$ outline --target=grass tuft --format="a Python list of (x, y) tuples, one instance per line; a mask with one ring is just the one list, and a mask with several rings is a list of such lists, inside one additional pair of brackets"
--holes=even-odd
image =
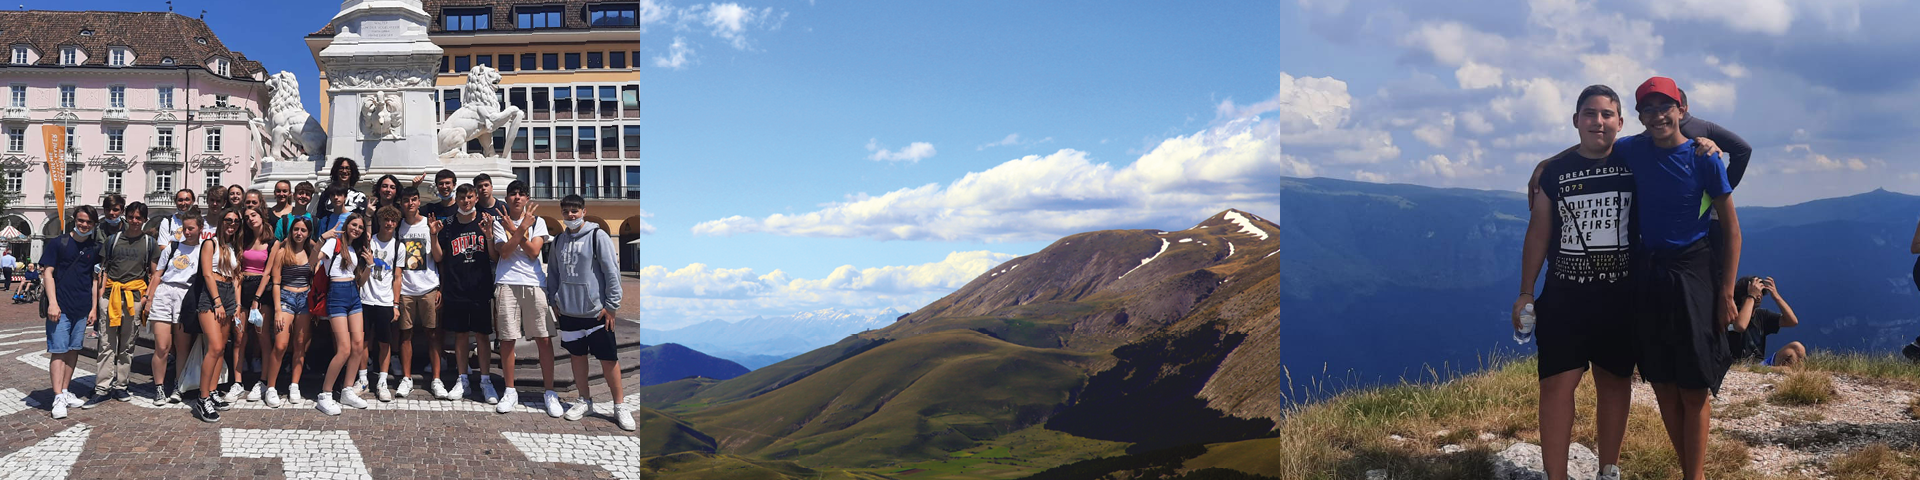
[(1854, 452), (1837, 457), (1829, 463), (1829, 473), (1835, 478), (1841, 480), (1870, 480), (1905, 478), (1920, 478), (1920, 453), (1913, 450), (1895, 450), (1883, 443), (1874, 443)]
[(1826, 404), (1834, 401), (1837, 394), (1830, 375), (1822, 372), (1808, 371), (1797, 371), (1774, 383), (1775, 389), (1768, 397), (1769, 402), (1779, 405), (1790, 405), (1797, 406)]

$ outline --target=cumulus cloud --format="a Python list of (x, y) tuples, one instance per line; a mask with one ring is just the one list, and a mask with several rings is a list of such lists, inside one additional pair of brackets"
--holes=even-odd
[(1735, 84), (1723, 82), (1694, 82), (1691, 87), (1685, 90), (1690, 112), (1696, 110), (1720, 113), (1728, 113), (1734, 111), (1738, 104)]
[(1860, 172), (1883, 169), (1886, 164), (1882, 159), (1853, 157), (1845, 158), (1836, 158), (1817, 152), (1808, 144), (1790, 144), (1781, 148), (1782, 158), (1778, 168), (1763, 168), (1762, 170), (1776, 170), (1785, 174), (1844, 171)]
[(640, 233), (643, 235), (649, 235), (655, 233), (655, 227), (645, 220), (653, 217), (653, 214), (642, 209), (639, 216), (641, 224), (640, 229)]
[(1020, 133), (1012, 133), (998, 141), (986, 143), (976, 147), (977, 152), (989, 148), (1003, 146), (1028, 146), (1046, 143), (1053, 141), (1053, 137), (1047, 137), (1037, 140), (1022, 140)]
[(640, 273), (642, 307), (664, 318), (706, 318), (785, 314), (828, 307), (877, 310), (887, 308), (908, 312), (950, 293), (991, 269), (1013, 259), (1015, 255), (986, 251), (954, 251), (940, 261), (914, 265), (870, 267), (840, 266), (823, 278), (793, 278), (780, 269), (761, 274), (750, 268), (714, 268), (698, 262), (673, 270), (658, 265), (646, 266)]
[(669, 47), (669, 53), (663, 56), (652, 57), (656, 66), (676, 70), (682, 69), (692, 61), (693, 52), (684, 37), (676, 36)]
[(1477, 89), (1501, 86), (1502, 82), (1502, 70), (1497, 67), (1471, 62), (1467, 62), (1455, 71), (1456, 80), (1463, 89)]
[(884, 148), (874, 139), (870, 139), (865, 147), (871, 154), (866, 158), (877, 161), (903, 161), (911, 163), (916, 163), (921, 160), (932, 157), (936, 154), (936, 149), (928, 142), (913, 142), (907, 147), (896, 150), (891, 150)]
[(694, 63), (694, 52), (701, 47), (678, 32), (706, 31), (711, 37), (737, 50), (753, 51), (752, 33), (779, 30), (789, 13), (770, 7), (750, 7), (735, 3), (709, 3), (678, 7), (666, 0), (643, 0), (640, 5), (639, 18), (643, 35), (653, 32), (656, 26), (669, 26), (676, 34), (664, 53), (658, 53), (652, 57), (656, 66), (678, 71)]

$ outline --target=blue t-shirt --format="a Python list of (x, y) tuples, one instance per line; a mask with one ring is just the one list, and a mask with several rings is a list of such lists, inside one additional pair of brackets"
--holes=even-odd
[(62, 313), (72, 318), (84, 319), (93, 306), (93, 287), (95, 268), (99, 261), (99, 245), (91, 234), (77, 242), (70, 233), (56, 237), (46, 243), (39, 263), (44, 266), (51, 266), (54, 270), (54, 279), (57, 290), (54, 294)]
[(1703, 156), (1694, 154), (1694, 142), (1690, 139), (1673, 148), (1658, 148), (1652, 139), (1642, 134), (1616, 140), (1614, 153), (1617, 158), (1624, 158), (1634, 174), (1637, 189), (1638, 217), (1643, 245), (1655, 250), (1670, 250), (1685, 247), (1705, 237), (1710, 225), (1709, 217), (1701, 210), (1702, 196), (1718, 198), (1731, 192), (1724, 167), (1717, 155)]

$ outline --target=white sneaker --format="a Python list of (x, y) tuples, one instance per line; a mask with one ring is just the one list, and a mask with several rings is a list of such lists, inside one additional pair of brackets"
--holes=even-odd
[(391, 402), (394, 397), (393, 392), (389, 387), (386, 375), (383, 373), (379, 378), (376, 385), (376, 395), (379, 400), (383, 402)]
[(553, 418), (560, 418), (564, 413), (563, 407), (557, 396), (557, 393), (551, 390), (546, 390), (543, 396), (547, 414)]
[(632, 415), (637, 408), (627, 403), (622, 403), (616, 406), (615, 418), (622, 429), (628, 431), (634, 431), (638, 428)]
[[(500, 403), (501, 396), (496, 390), (488, 376), (482, 375), (477, 380), (481, 384), (483, 396), (488, 404), (496, 404)], [(508, 386), (508, 391), (511, 392), (512, 388)]]
[(66, 396), (66, 398), (69, 407), (81, 407), (85, 405), (86, 401), (81, 399), (70, 391), (69, 391), (62, 394)]
[(174, 389), (176, 390), (171, 391), (168, 395), (166, 399), (167, 403), (174, 404), (178, 404), (182, 403), (182, 399), (178, 388)]
[(356, 383), (354, 385), (355, 388), (361, 390), (366, 390), (366, 388), (369, 384), (369, 379), (367, 370), (363, 369), (358, 371)]
[(502, 414), (511, 412), (513, 405), (518, 404), (518, 396), (514, 387), (507, 387), (501, 396), (496, 397), (496, 412)]
[(436, 377), (430, 382), (430, 392), (435, 399), (450, 399), (449, 393), (445, 388), (444, 383), (440, 378)]
[(584, 417), (587, 413), (591, 411), (592, 401), (587, 398), (582, 398), (564, 413), (564, 418), (569, 421), (576, 421)]
[(254, 402), (260, 401), (262, 397), (263, 383), (257, 381), (251, 389), (246, 393), (245, 401)]
[(227, 403), (233, 403), (237, 401), (245, 395), (245, 388), (241, 383), (235, 382), (230, 388), (223, 401)]
[(449, 390), (449, 394), (448, 398), (455, 400), (463, 398), (467, 390), (468, 384), (468, 379), (466, 375), (457, 376), (456, 384), (453, 389)]
[(266, 388), (264, 391), (264, 403), (271, 408), (277, 408), (282, 407), (283, 403), (276, 390), (271, 388)]
[(168, 401), (167, 390), (164, 385), (156, 385), (156, 391), (154, 396), (152, 399), (152, 403), (154, 407), (163, 407)]
[(1601, 467), (1596, 477), (1596, 480), (1621, 480), (1622, 476), (1620, 469), (1617, 465), (1606, 465)]
[(358, 390), (353, 388), (342, 389), (339, 402), (344, 405), (358, 409), (364, 409), (369, 408), (369, 404), (359, 397), (357, 393)]
[(63, 392), (54, 397), (51, 404), (51, 415), (53, 419), (63, 419), (67, 417), (68, 413), (68, 394)]
[(394, 396), (403, 398), (409, 396), (414, 387), (410, 376), (401, 379), (397, 387), (394, 392)]
[(297, 383), (290, 383), (288, 390), (288, 403), (295, 405), (300, 405), (305, 399), (301, 394)]
[(339, 404), (335, 402), (330, 393), (320, 393), (316, 402), (316, 409), (327, 415), (332, 416), (340, 415), (341, 411)]

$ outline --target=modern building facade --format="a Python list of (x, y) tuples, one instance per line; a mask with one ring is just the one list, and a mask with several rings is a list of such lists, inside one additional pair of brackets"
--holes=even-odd
[[(506, 129), (495, 131), (495, 149), (512, 160), (514, 175), (529, 182), (534, 199), (542, 201), (539, 214), (557, 226), (558, 199), (574, 193), (587, 199), (587, 216), (628, 245), (639, 237), (640, 107), (639, 1), (532, 0), (425, 0), (421, 6), (432, 18), (428, 35), (445, 53), (436, 80), (439, 121), (458, 110), (462, 102), (460, 91), (472, 66), (487, 65), (500, 71), (501, 103), (524, 111), (525, 119), (511, 146), (505, 144)], [(336, 32), (332, 24), (306, 37), (315, 59)], [(623, 268), (637, 269), (637, 244), (623, 250)], [(482, 152), (478, 141), (467, 144), (470, 153)], [(330, 115), (322, 101), (322, 119)], [(508, 181), (496, 180), (496, 187), (503, 188)], [(328, 88), (323, 74), (320, 88)]]
[[(68, 215), (79, 205), (99, 205), (106, 194), (119, 193), (130, 202), (143, 201), (154, 208), (153, 217), (172, 212), (171, 193), (186, 187), (203, 193), (209, 186), (250, 185), (257, 155), (247, 121), (260, 115), (266, 76), (262, 65), (226, 47), (202, 20), (165, 12), (42, 11), (0, 11), (0, 48), (6, 53), (0, 64), (0, 85), (6, 96), (0, 107), (0, 192), (8, 206), (0, 215), (0, 240), (20, 259), (35, 257), (42, 240), (61, 234), (55, 213), (57, 196), (65, 194)], [(53, 192), (43, 126), (62, 126), (67, 150), (65, 162), (67, 192)]]

